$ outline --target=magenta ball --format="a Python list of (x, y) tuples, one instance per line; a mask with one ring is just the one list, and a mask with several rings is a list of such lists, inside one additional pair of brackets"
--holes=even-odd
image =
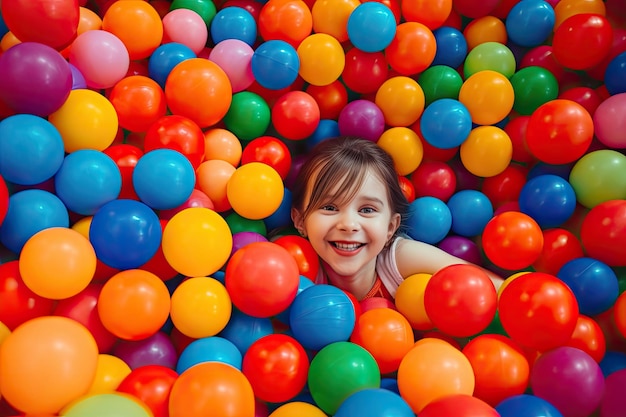
[(339, 131), (342, 136), (358, 136), (373, 141), (377, 141), (385, 129), (385, 123), (384, 116), (381, 109), (373, 102), (365, 99), (358, 99), (347, 104), (341, 111), (338, 118), (338, 125)]
[(450, 254), (475, 264), (482, 264), (481, 252), (477, 244), (469, 238), (451, 235), (443, 239), (437, 246)]
[(601, 403), (599, 413), (601, 417), (612, 417), (622, 415), (626, 409), (626, 395), (624, 395), (624, 387), (626, 387), (626, 369), (621, 369), (623, 370), (616, 371), (607, 376), (605, 382), (605, 389), (604, 396)]
[(260, 234), (256, 232), (246, 231), (238, 232), (232, 235), (233, 241), (233, 245), (232, 249), (231, 254), (233, 254), (238, 250), (248, 244), (255, 242), (267, 242), (267, 238)]
[(49, 46), (34, 42), (24, 42), (13, 46), (0, 55), (0, 100), (4, 102), (17, 113), (22, 113), (45, 117), (59, 109), (68, 97), (72, 87), (72, 74), (69, 64), (59, 52)]
[(605, 388), (604, 376), (598, 363), (587, 353), (574, 347), (562, 346), (546, 352), (539, 357), (532, 368), (530, 378), (530, 387), (535, 395), (551, 403), (566, 417), (588, 417), (597, 409), (602, 400)]
[(159, 365), (175, 370), (178, 358), (176, 350), (172, 342), (166, 333), (161, 331), (143, 340), (137, 341), (131, 341), (121, 340), (113, 349), (112, 354), (123, 360), (132, 370), (142, 366), (153, 365)]

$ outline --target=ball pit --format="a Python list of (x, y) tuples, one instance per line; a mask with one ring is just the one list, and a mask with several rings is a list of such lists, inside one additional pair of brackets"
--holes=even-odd
[[(1, 0), (0, 19), (0, 416), (147, 417), (391, 416), (486, 417), (613, 417), (622, 411), (626, 340), (626, 155), (626, 31), (623, 0), (454, 0), (426, 1), (370, 0), (170, 0)], [(459, 267), (405, 278), (393, 300), (360, 300), (334, 287), (313, 284), (322, 266), (310, 243), (293, 230), (290, 191), (296, 173), (314, 144), (338, 135), (358, 135), (381, 145), (392, 157), (410, 207), (407, 235), (495, 272), (507, 280), (497, 292), (480, 269)]]

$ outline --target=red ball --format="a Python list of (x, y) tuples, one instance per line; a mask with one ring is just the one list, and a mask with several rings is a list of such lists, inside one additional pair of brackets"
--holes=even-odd
[(554, 275), (538, 272), (531, 272), (517, 277), (503, 288), (498, 301), (499, 315), (503, 328), (511, 338), (522, 346), (542, 352), (562, 346), (568, 343), (575, 328), (580, 313), (575, 295), (565, 283)]
[(122, 187), (118, 199), (132, 199), (139, 200), (134, 189), (132, 177), (133, 171), (138, 161), (145, 153), (139, 147), (126, 143), (121, 144), (115, 144), (106, 148), (103, 152), (113, 159), (120, 171), (122, 178)]
[(389, 72), (387, 61), (383, 52), (377, 52), (369, 53), (353, 47), (346, 53), (345, 60), (345, 66), (342, 75), (342, 79), (348, 88), (356, 93), (363, 94), (375, 93), (382, 84), (387, 80)]
[(404, 176), (398, 176), (400, 187), (405, 197), (409, 203), (410, 203), (415, 200), (416, 196), (416, 191), (414, 186), (410, 179)]
[(172, 387), (178, 376), (174, 370), (160, 365), (145, 365), (135, 369), (122, 380), (117, 389), (118, 392), (127, 393), (138, 399), (152, 411), (154, 417), (168, 417), (169, 413), (169, 395)]
[(579, 13), (571, 16), (561, 23), (555, 31), (552, 44), (555, 59), (565, 67), (574, 70), (585, 70), (600, 64), (609, 53), (613, 42), (613, 30), (610, 23), (606, 17), (598, 14), (586, 13)]
[(305, 386), (308, 378), (309, 362), (306, 351), (299, 342), (292, 337), (285, 334), (272, 334), (260, 338), (250, 345), (243, 358), (242, 365), (242, 372), (250, 382), (256, 397), (266, 402), (277, 403), (289, 401), (301, 392)]
[(535, 271), (548, 273), (553, 275), (557, 274), (563, 265), (572, 260), (584, 256), (583, 248), (581, 243), (574, 233), (566, 229), (560, 228), (552, 228), (544, 231), (544, 243), (543, 248), (539, 256), (532, 266)]
[(186, 156), (196, 170), (204, 158), (205, 150), (205, 142), (204, 133), (198, 124), (192, 120), (184, 116), (178, 115), (167, 115), (156, 120), (146, 131), (144, 142), (144, 152), (163, 148), (175, 150)]
[(482, 191), (490, 200), (494, 208), (498, 208), (503, 204), (512, 201), (517, 201), (520, 193), (526, 181), (526, 170), (516, 165), (509, 165), (500, 173), (494, 176), (485, 178), (482, 184)]
[(527, 146), (526, 139), (526, 133), (529, 121), (530, 121), (530, 116), (523, 115), (511, 119), (504, 128), (504, 130), (509, 136), (513, 145), (512, 160), (523, 164), (530, 164), (535, 162), (535, 158), (530, 152)]
[(314, 98), (309, 94), (303, 91), (289, 91), (277, 99), (272, 109), (272, 122), (277, 132), (286, 139), (297, 140), (305, 139), (314, 133), (320, 121), (320, 109)]
[(264, 318), (274, 316), (286, 309), (296, 296), (300, 279), (298, 265), (289, 252), (283, 247), (272, 242), (252, 242), (236, 251), (229, 260), (225, 272), (225, 285), (234, 305), (244, 313), (254, 317)]
[(1, 226), (8, 210), (9, 200), (9, 193), (8, 188), (4, 179), (0, 174), (0, 224)]
[(594, 258), (613, 267), (626, 266), (626, 200), (611, 200), (597, 205), (590, 210), (583, 219), (580, 235), (581, 242), (586, 251), (587, 256)]
[(348, 102), (348, 96), (347, 89), (341, 81), (335, 80), (330, 84), (322, 86), (308, 85), (304, 91), (309, 94), (315, 99), (320, 109), (320, 119), (324, 119), (337, 120), (341, 110), (345, 107)]
[(415, 198), (428, 196), (435, 197), (445, 202), (454, 194), (457, 185), (456, 174), (450, 165), (441, 161), (431, 160), (433, 161), (423, 161), (411, 175), (411, 181), (415, 191)]
[(526, 214), (518, 211), (505, 211), (493, 217), (484, 228), (481, 240), (484, 251), (488, 259), (498, 267), (508, 270), (520, 270), (529, 266), (537, 260), (543, 248), (544, 242), (542, 230), (535, 220)]
[(419, 414), (420, 417), (499, 417), (500, 415), (495, 409), (485, 402), (480, 399), (470, 395), (462, 394), (455, 394), (442, 397), (431, 402), (422, 409)]
[(286, 249), (295, 260), (298, 266), (299, 274), (313, 281), (315, 281), (320, 268), (319, 257), (308, 240), (298, 235), (283, 235), (272, 242)]
[(261, 162), (273, 167), (280, 176), (284, 180), (287, 176), (291, 167), (291, 154), (286, 144), (279, 139), (271, 136), (261, 136), (248, 142), (242, 152), (241, 165), (251, 162)]
[(485, 271), (476, 266), (467, 264), (456, 264), (445, 267), (432, 275), (427, 284), (424, 293), (424, 306), (426, 313), (438, 330), (454, 337), (468, 337), (480, 333), (491, 323), (495, 315), (497, 304), (497, 292), (491, 280)]

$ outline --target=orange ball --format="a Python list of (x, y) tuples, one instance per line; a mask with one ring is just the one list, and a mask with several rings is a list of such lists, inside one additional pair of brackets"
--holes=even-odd
[(354, 10), (360, 3), (358, 0), (317, 0), (313, 5), (311, 10), (312, 18), (312, 27), (315, 33), (325, 33), (332, 36), (340, 42), (344, 42), (348, 40), (347, 25), (349, 17)]
[(226, 73), (215, 63), (205, 58), (190, 58), (176, 65), (169, 74), (165, 86), (165, 93), (168, 105), (172, 113), (187, 117), (195, 122), (202, 128), (209, 127), (221, 121), (228, 111), (232, 101), (232, 86)]
[(425, 96), (422, 88), (414, 79), (404, 76), (397, 76), (387, 79), (378, 89), (375, 96), (375, 103), (382, 111), (387, 125), (394, 127), (401, 126), (406, 127), (411, 125), (417, 121), (424, 110), (425, 102)]
[(468, 52), (478, 45), (487, 42), (496, 42), (505, 45), (507, 42), (508, 37), (505, 24), (502, 20), (492, 16), (483, 16), (470, 21), (463, 31), (463, 34), (467, 42)]
[(474, 123), (480, 125), (493, 125), (501, 121), (510, 114), (514, 103), (514, 92), (512, 84), (506, 76), (499, 72), (491, 70), (481, 70), (469, 76), (462, 85), (459, 94), (458, 100), (466, 106)]
[(163, 36), (163, 26), (161, 18), (158, 13), (149, 2), (141, 0), (114, 1), (106, 11), (102, 20), (102, 28), (105, 30), (114, 34), (123, 42), (127, 49), (131, 60), (137, 60), (148, 58), (161, 43)]
[(419, 74), (429, 67), (435, 58), (436, 50), (436, 40), (434, 34), (426, 25), (416, 22), (404, 22), (397, 26), (395, 37), (385, 50), (385, 54), (390, 67), (399, 74), (409, 76)]
[(231, 205), (227, 196), (227, 185), (230, 179), (236, 170), (235, 166), (226, 161), (217, 159), (203, 161), (196, 171), (197, 182), (196, 186), (210, 198), (214, 205), (215, 212), (224, 212), (230, 209)]
[(242, 152), (242, 145), (237, 136), (227, 129), (219, 128), (212, 128), (214, 129), (209, 129), (204, 132), (205, 144), (205, 149), (204, 160), (208, 161), (216, 159), (226, 161), (234, 167), (238, 166), (241, 160)]
[(166, 115), (167, 109), (167, 105), (164, 91), (157, 82), (146, 76), (140, 75), (135, 75), (126, 77), (119, 81), (111, 90), (109, 94), (109, 100), (115, 109), (118, 116), (119, 126), (132, 132), (146, 132), (150, 126), (160, 118)]
[(426, 25), (429, 29), (434, 30), (444, 25), (451, 13), (453, 4), (452, 0), (416, 0), (401, 2), (401, 7), (402, 15), (406, 21), (418, 22)]
[(170, 295), (166, 285), (156, 274), (140, 269), (132, 269), (119, 272), (112, 276), (102, 287), (98, 300), (97, 307), (99, 315), (105, 328), (118, 337), (125, 340), (141, 340), (151, 336), (161, 329), (169, 317), (170, 307)]
[(313, 26), (313, 19), (311, 11), (306, 3), (300, 0), (269, 0), (264, 4), (259, 13), (258, 22), (258, 30), (261, 37), (264, 41), (273, 40), (282, 40), (297, 48), (304, 39), (311, 34)]

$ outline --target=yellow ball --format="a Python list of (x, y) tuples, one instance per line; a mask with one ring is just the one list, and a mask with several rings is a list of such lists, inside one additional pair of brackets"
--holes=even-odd
[(131, 373), (131, 369), (128, 364), (121, 359), (115, 356), (107, 354), (99, 354), (98, 358), (95, 378), (87, 394), (98, 394), (115, 392), (121, 382)]
[(214, 336), (224, 329), (230, 319), (232, 311), (232, 305), (230, 297), (224, 285), (216, 279), (208, 277), (194, 277), (184, 281), (177, 287), (172, 295), (170, 316), (174, 325), (182, 334), (195, 339)]
[(472, 130), (465, 141), (460, 145), (460, 155), (462, 164), (468, 171), (477, 176), (482, 177), (491, 177), (502, 173), (509, 165), (511, 161), (513, 149), (512, 142), (508, 134), (502, 129), (495, 126), (479, 126)]
[(414, 79), (404, 76), (397, 76), (388, 79), (380, 86), (376, 93), (375, 99), (375, 103), (381, 110), (384, 116), (386, 124), (390, 126), (410, 126), (418, 120), (424, 110), (425, 104), (425, 96), (422, 88)]
[(65, 103), (56, 111), (49, 115), (48, 119), (57, 129), (61, 135), (64, 143), (65, 151), (69, 153), (82, 149), (93, 149), (102, 151), (112, 144), (118, 132), (119, 122), (115, 108), (104, 95), (88, 89), (76, 89), (71, 91)]
[(326, 415), (322, 410), (315, 406), (306, 402), (294, 401), (282, 405), (274, 410), (268, 417), (325, 417)]
[(459, 94), (459, 101), (466, 106), (474, 123), (480, 125), (492, 125), (501, 121), (510, 114), (514, 103), (514, 90), (512, 84), (506, 76), (499, 72), (492, 70), (481, 70), (468, 77), (462, 85)]
[(420, 164), (423, 158), (423, 145), (417, 133), (411, 129), (406, 127), (393, 127), (386, 130), (378, 139), (377, 144), (391, 156), (394, 162), (394, 166), (397, 173), (402, 176), (408, 175), (414, 171)]
[(236, 169), (230, 178), (227, 184), (226, 189), (227, 198), (231, 206), (236, 213), (245, 218), (252, 220), (258, 220), (266, 218), (275, 212), (279, 207), (282, 202), (284, 194), (284, 185), (282, 179), (276, 170), (269, 165), (259, 162), (252, 162), (243, 165)]
[(227, 261), (230, 255), (233, 243), (230, 229), (224, 218), (211, 209), (200, 207), (191, 207), (176, 213), (168, 222), (163, 230), (162, 243), (163, 254), (171, 267), (179, 273), (189, 277), (210, 275), (219, 270)]
[(426, 286), (432, 275), (424, 273), (418, 273), (408, 277), (398, 286), (395, 298), (395, 305), (397, 309), (409, 322), (412, 328), (419, 331), (425, 331), (434, 329), (434, 325), (427, 314), (424, 305), (424, 294)]
[(332, 36), (325, 33), (315, 33), (305, 38), (300, 44), (297, 49), (297, 53), (300, 59), (300, 63), (299, 74), (303, 80), (312, 85), (319, 86), (323, 86), (328, 85), (337, 80), (343, 71), (345, 66), (345, 54), (340, 42)]

